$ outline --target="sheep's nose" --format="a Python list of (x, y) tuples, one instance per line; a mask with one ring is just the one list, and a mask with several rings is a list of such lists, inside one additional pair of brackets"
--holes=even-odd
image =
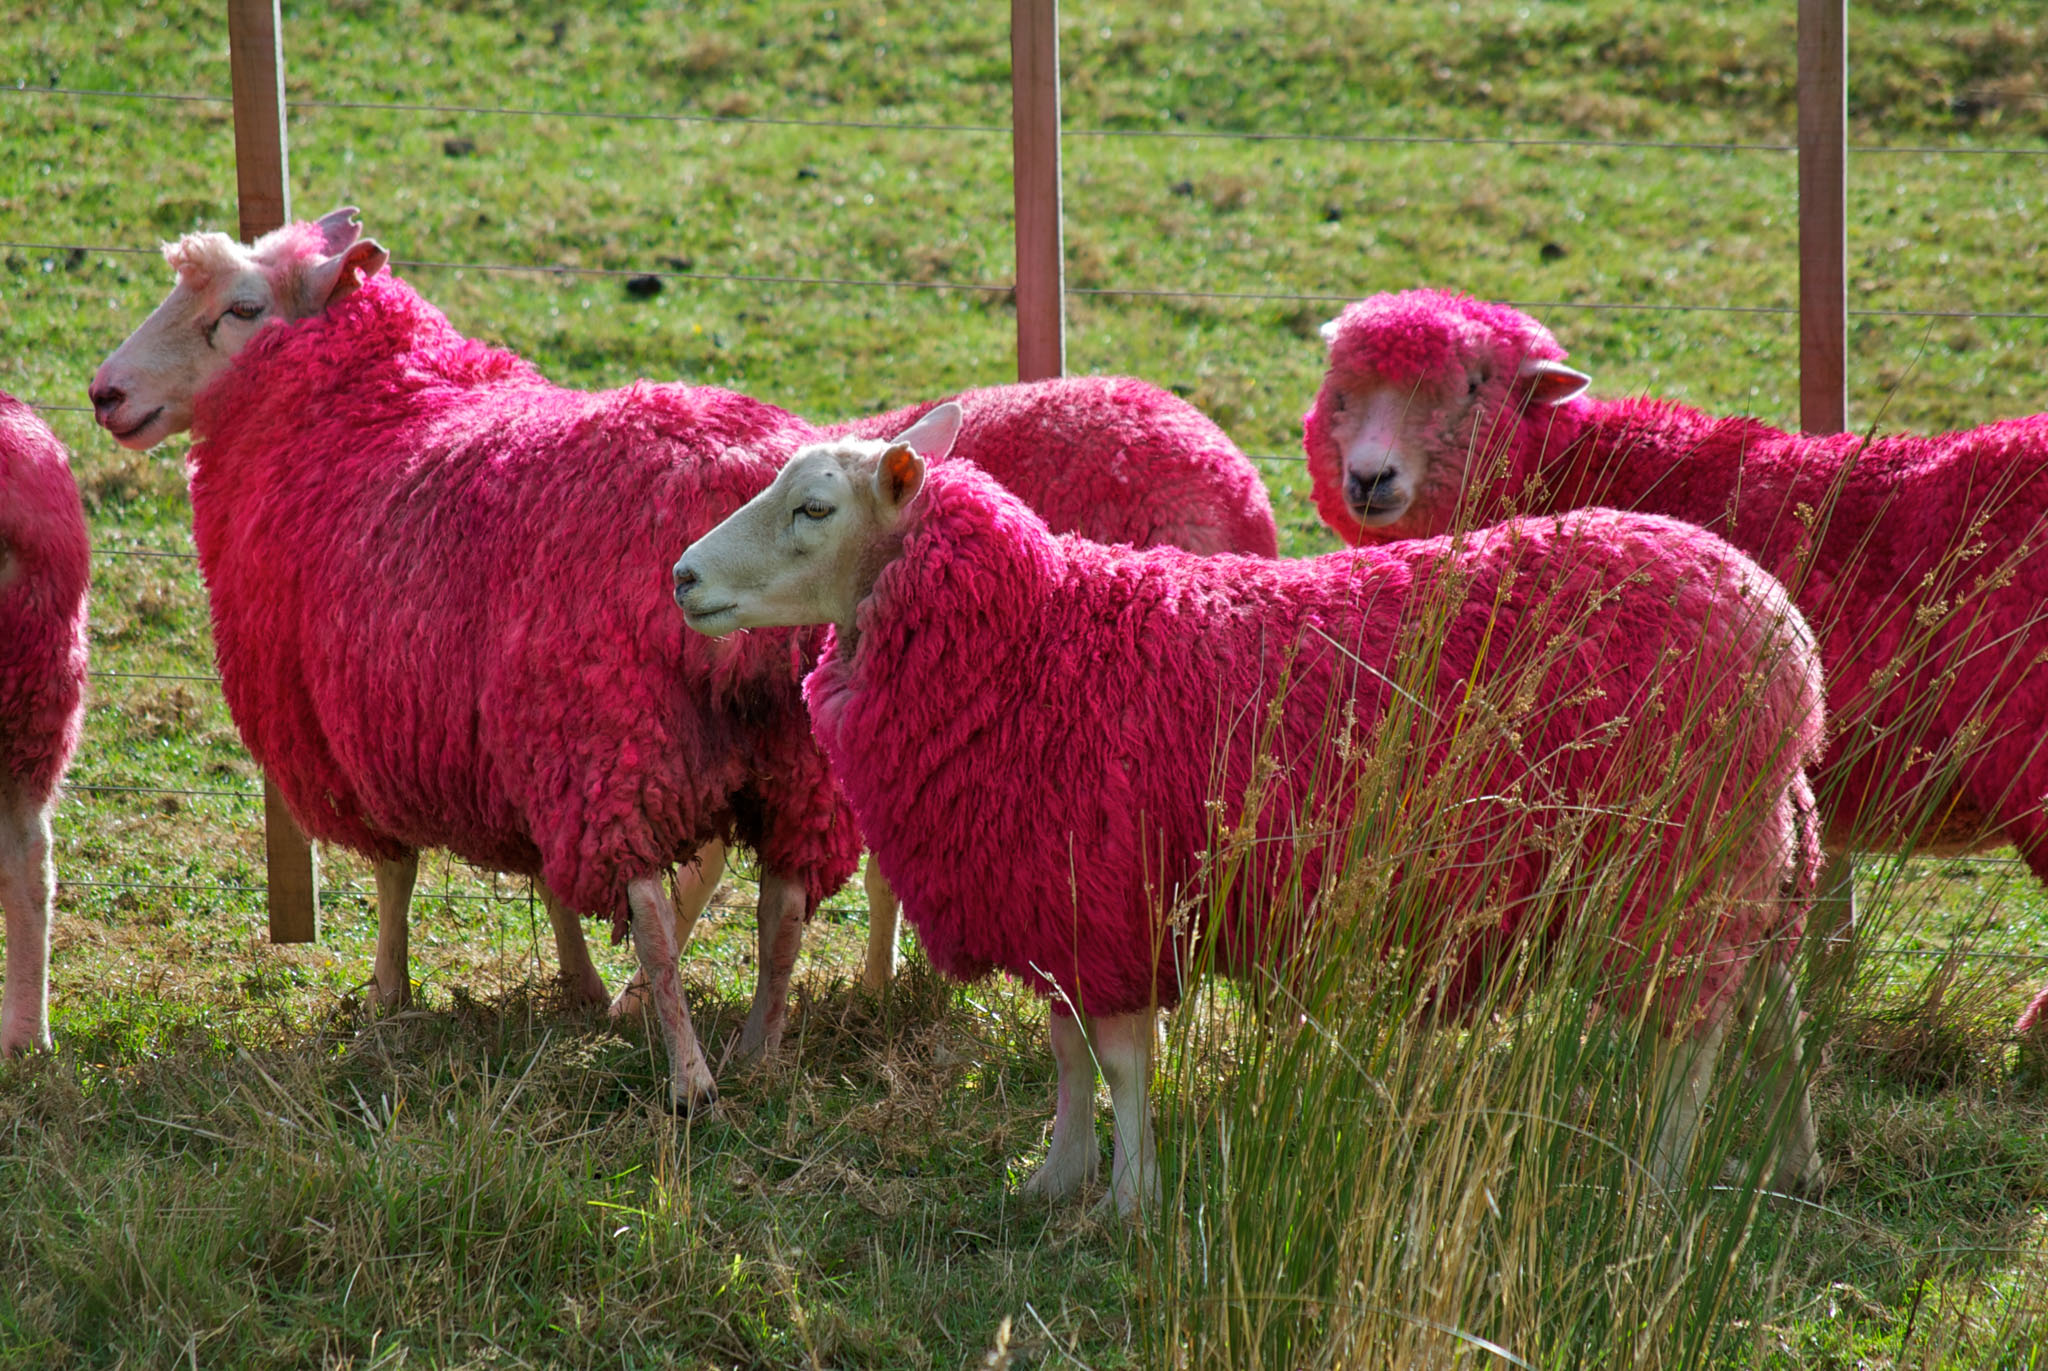
[(89, 387), (88, 393), (96, 415), (102, 422), (120, 407), (127, 397), (125, 391), (116, 386), (100, 383), (96, 383)]
[(1346, 498), (1354, 509), (1366, 509), (1390, 503), (1399, 472), (1387, 467), (1369, 479), (1355, 471), (1346, 474)]
[(673, 568), (673, 594), (679, 606), (689, 590), (697, 584), (699, 577), (680, 560)]

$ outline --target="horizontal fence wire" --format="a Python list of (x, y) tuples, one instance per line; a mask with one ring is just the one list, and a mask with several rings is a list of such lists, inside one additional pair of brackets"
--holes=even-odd
[(216, 797), (240, 799), (262, 799), (264, 792), (253, 790), (213, 790), (104, 784), (66, 784), (63, 788), (66, 793), (126, 794), (191, 797)]
[[(248, 885), (195, 882), (164, 882), (73, 880), (63, 877), (60, 872), (58, 883), (60, 887), (121, 890), (261, 896), (267, 894), (267, 884)], [(524, 902), (535, 897), (524, 891), (484, 893), (434, 890), (415, 890), (412, 900), (443, 900), (481, 902)], [(321, 896), (348, 896), (374, 900), (376, 891), (353, 886), (321, 886)]]
[[(393, 265), (415, 268), (606, 277), (653, 277), (804, 286), (839, 286), (1008, 293), (1015, 288), (1007, 284), (950, 282), (915, 282), (883, 279), (810, 277), (693, 272), (666, 268), (600, 268), (555, 264), (483, 263), (393, 258)], [(1263, 303), (1340, 304), (1363, 298), (1355, 293), (1323, 293), (1227, 291), (1155, 287), (1066, 287), (1067, 297), (1184, 298)], [(1550, 300), (1501, 302), (1523, 310), (1573, 309), (1594, 312), (1661, 312), (1796, 316), (1797, 306)], [(1851, 307), (1850, 316), (1886, 318), (1938, 318), (2048, 321), (2048, 312)], [(0, 241), (0, 249), (154, 255), (159, 250), (118, 246)]]
[[(1314, 143), (1366, 145), (1432, 145), (1603, 150), (1796, 153), (1797, 143), (1384, 133), (1329, 133), (1283, 130), (1088, 128), (1061, 128), (1061, 137), (1099, 139), (1146, 139)], [(286, 99), (287, 109), (331, 109), (505, 117), (582, 119), (746, 127), (752, 126), (991, 135), (1012, 134), (1011, 125), (730, 115), (414, 101), (345, 100), (307, 97)], [(0, 93), (192, 103), (232, 104), (232, 96), (220, 95), (34, 85), (18, 78), (13, 86), (0, 85)], [(2048, 157), (2048, 148), (1851, 143), (1850, 152), (1881, 154)]]
[(89, 670), (89, 676), (96, 678), (146, 680), (179, 681), (220, 684), (219, 675), (170, 673), (151, 673), (102, 670)]
[[(67, 879), (59, 872), (58, 883), (60, 887), (168, 892), (230, 894), (257, 896), (267, 894), (267, 884), (239, 884), (216, 882), (134, 881), (81, 879)], [(418, 889), (413, 894), (414, 903), (424, 900), (444, 900), (486, 903), (525, 903), (539, 898), (538, 889), (483, 892)], [(374, 901), (376, 890), (352, 885), (322, 885), (322, 896), (344, 896)], [(821, 913), (868, 915), (866, 904), (844, 903), (821, 906)], [(717, 909), (731, 907), (711, 905), (704, 912), (712, 917)]]
[(414, 259), (393, 259), (393, 266), (439, 270), (530, 273), (603, 277), (665, 277), (674, 279), (803, 286), (846, 286), (891, 289), (915, 289), (1006, 294), (1015, 288), (1010, 284), (796, 276), (701, 272), (667, 268), (601, 268), (561, 264), (473, 263)]

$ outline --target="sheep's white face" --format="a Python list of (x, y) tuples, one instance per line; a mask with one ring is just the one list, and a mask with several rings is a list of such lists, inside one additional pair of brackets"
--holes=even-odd
[(946, 455), (961, 423), (961, 408), (949, 402), (936, 408), (891, 442), (849, 440), (806, 448), (792, 458), (769, 487), (684, 551), (673, 570), (675, 598), (690, 628), (714, 637), (747, 628), (833, 623), (849, 625), (886, 559), (888, 544), (922, 485), (927, 462)]
[(1555, 360), (1525, 359), (1519, 367), (1502, 365), (1483, 353), (1442, 374), (1399, 386), (1373, 380), (1344, 382), (1333, 374), (1326, 378), (1322, 397), (1337, 450), (1344, 505), (1363, 528), (1401, 536), (1433, 536), (1450, 527), (1469, 470), (1497, 456), (1511, 439), (1511, 427), (1526, 406), (1554, 406), (1580, 394), (1590, 378)]
[(191, 426), (195, 397), (232, 362), (257, 331), (274, 320), (311, 317), (347, 295), (363, 276), (383, 266), (387, 254), (372, 240), (359, 241), (354, 209), (344, 209), (317, 221), (331, 256), (292, 258), (293, 229), (269, 235), (250, 248), (217, 233), (192, 235), (164, 249), (179, 276), (171, 293), (99, 367), (88, 389), (97, 420), (122, 446), (142, 451)]
[(1430, 417), (1428, 402), (1412, 391), (1381, 385), (1368, 388), (1333, 386), (1328, 405), (1332, 411), (1331, 434), (1338, 447), (1345, 505), (1364, 528), (1379, 528), (1399, 521), (1413, 504), (1427, 470), (1430, 445), (1424, 422)]

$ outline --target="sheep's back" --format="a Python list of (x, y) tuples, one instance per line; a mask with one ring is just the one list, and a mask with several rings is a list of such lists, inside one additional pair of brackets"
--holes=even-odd
[[(2048, 592), (2048, 416), (2032, 416), (1936, 436), (1794, 435), (1745, 420), (1713, 420), (1676, 406), (1633, 400), (1601, 404), (1572, 464), (1581, 484), (1561, 486), (1560, 504), (1579, 497), (1596, 468), (1603, 491), (1618, 503), (1689, 520), (1725, 537), (1785, 582), (1818, 636), (1834, 722), (1823, 794), (1838, 839), (1860, 832), (1911, 831), (1951, 805), (1944, 771), (1987, 795), (2035, 794), (2048, 784), (2048, 756), (2031, 744), (2048, 712), (2048, 635), (2040, 611)], [(1972, 735), (1991, 744), (1955, 753), (1953, 744)]]
[(76, 746), (80, 732), (86, 664), (86, 595), (89, 577), (89, 545), (83, 510), (64, 446), (28, 406), (0, 392), (0, 778), (37, 808), (48, 802)]
[[(951, 398), (963, 408), (963, 422), (951, 455), (971, 461), (1032, 507), (1055, 533), (1074, 533), (1099, 543), (1178, 547), (1201, 554), (1232, 552), (1268, 557), (1277, 555), (1277, 532), (1269, 498), (1257, 470), (1221, 429), (1195, 406), (1149, 383), (1126, 377), (1082, 376), (972, 389)], [(829, 427), (828, 435), (884, 440), (902, 432), (942, 401), (929, 402)]]

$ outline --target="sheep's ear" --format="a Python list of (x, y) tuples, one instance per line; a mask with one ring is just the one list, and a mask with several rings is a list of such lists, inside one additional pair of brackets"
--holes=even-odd
[(1531, 406), (1553, 406), (1561, 404), (1582, 394), (1590, 384), (1590, 376), (1558, 361), (1547, 359), (1530, 359), (1523, 363), (1518, 372), (1518, 384), (1525, 392)]
[(1334, 318), (1320, 325), (1319, 332), (1321, 339), (1326, 346), (1333, 346), (1339, 334), (1340, 328), (1340, 320)]
[(343, 300), (357, 289), (361, 281), (385, 266), (389, 254), (373, 239), (363, 239), (352, 244), (342, 251), (313, 265), (306, 273), (301, 302), (304, 318), (320, 313)]
[(899, 441), (891, 445), (881, 456), (875, 475), (876, 492), (886, 507), (893, 512), (900, 512), (915, 498), (923, 484), (926, 468), (925, 460), (909, 445)]
[(318, 219), (315, 225), (322, 233), (325, 249), (330, 254), (339, 254), (358, 240), (362, 231), (359, 219), (360, 212), (356, 206), (345, 206), (332, 211)]
[(949, 454), (963, 421), (963, 410), (957, 402), (947, 401), (936, 406), (904, 432), (891, 440), (891, 445), (906, 445), (928, 461), (940, 460)]

